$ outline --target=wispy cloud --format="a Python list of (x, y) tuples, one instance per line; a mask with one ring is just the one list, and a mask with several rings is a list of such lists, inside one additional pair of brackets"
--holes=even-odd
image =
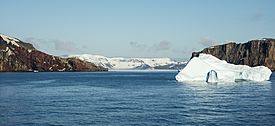
[(186, 49), (172, 49), (173, 53), (177, 54), (181, 56), (181, 59), (183, 59), (183, 61), (188, 61), (191, 57), (192, 52), (200, 51), (196, 48), (188, 48)]
[(198, 43), (204, 47), (208, 47), (213, 46), (217, 44), (218, 44), (218, 42), (212, 39), (207, 38), (205, 37), (206, 38), (201, 38)]
[(264, 16), (265, 15), (261, 12), (257, 12), (253, 14), (252, 14), (250, 18), (251, 21), (257, 21), (262, 20), (262, 19)]
[(29, 43), (33, 44), (34, 47), (38, 49), (42, 48), (41, 47), (41, 43), (42, 45), (44, 40), (35, 38), (33, 37), (29, 37), (23, 40)]
[(136, 50), (143, 51), (148, 51), (152, 52), (152, 51), (156, 52), (163, 51), (168, 51), (172, 49), (172, 43), (168, 41), (161, 41), (157, 43), (155, 43), (151, 45), (146, 44), (137, 42), (131, 42), (129, 43), (130, 47)]
[(168, 41), (162, 41), (158, 43), (152, 45), (151, 48), (153, 51), (167, 51), (171, 49), (172, 47), (172, 43)]
[(71, 41), (60, 40), (54, 39), (51, 40), (47, 39), (42, 39), (31, 37), (27, 38), (26, 37), (25, 41), (33, 44), (35, 48), (40, 49), (44, 48), (45, 49), (61, 51), (65, 53), (82, 53), (86, 52), (87, 48), (84, 46), (80, 46), (77, 44)]
[(142, 43), (136, 42), (132, 42), (134, 41), (130, 42), (129, 44), (131, 47), (132, 48), (138, 50), (146, 50), (147, 46), (147, 45)]
[(67, 52), (79, 52), (83, 50), (79, 47), (73, 42), (69, 41), (55, 40), (53, 41), (54, 45), (54, 48), (57, 50)]
[(41, 51), (47, 52), (53, 54), (54, 54), (55, 48), (54, 49), (54, 44), (53, 42), (54, 40), (45, 39), (32, 37), (27, 37), (29, 38), (24, 39), (25, 42), (33, 44), (33, 46), (37, 49)]

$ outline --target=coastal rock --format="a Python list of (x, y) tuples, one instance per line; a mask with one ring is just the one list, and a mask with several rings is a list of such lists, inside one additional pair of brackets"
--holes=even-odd
[(238, 65), (247, 65), (252, 67), (257, 66), (265, 66), (272, 70), (273, 71), (275, 71), (275, 39), (268, 38), (264, 38), (266, 39), (248, 41), (247, 43), (240, 43), (238, 44), (233, 42), (221, 45), (214, 46), (212, 47), (206, 48), (199, 52), (193, 52), (191, 58), (196, 57), (198, 57), (200, 53), (203, 53), (210, 54), (222, 60), (224, 60), (230, 63)]
[(95, 65), (95, 64), (83, 61), (76, 58), (63, 58), (56, 56), (50, 55), (40, 51), (34, 48), (32, 44), (23, 42), (21, 40), (4, 35), (0, 34), (0, 71), (4, 72), (5, 71), (32, 71), (36, 70), (41, 71), (47, 71), (51, 72), (58, 71), (106, 71), (107, 69)]

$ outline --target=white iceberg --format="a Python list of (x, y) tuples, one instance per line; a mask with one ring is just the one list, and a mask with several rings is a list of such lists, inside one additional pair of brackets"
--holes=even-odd
[[(185, 68), (180, 71), (176, 76), (176, 80), (181, 82), (188, 81), (196, 81), (225, 82), (232, 82), (244, 80), (247, 81), (264, 81), (269, 80), (272, 73), (270, 69), (264, 66), (250, 67), (246, 65), (236, 65), (225, 62), (227, 61), (221, 60), (209, 54), (203, 54), (203, 53), (196, 57), (192, 58), (188, 63)], [(212, 76), (212, 75), (216, 73), (217, 74), (217, 78), (214, 77), (216, 76)], [(209, 74), (213, 74), (210, 76), (209, 75)], [(213, 73), (214, 70), (215, 73)]]

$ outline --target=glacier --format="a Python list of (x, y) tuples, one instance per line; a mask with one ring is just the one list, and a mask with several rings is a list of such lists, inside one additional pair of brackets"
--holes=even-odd
[(221, 60), (209, 54), (205, 54), (201, 53), (198, 57), (193, 57), (187, 64), (176, 76), (176, 80), (180, 82), (191, 81), (202, 81), (206, 82), (208, 80), (208, 76), (210, 71), (215, 71), (217, 75), (217, 82), (227, 82), (246, 81), (265, 81), (269, 80), (272, 73), (270, 69), (264, 66), (248, 67), (250, 66), (244, 65), (236, 65), (225, 62), (227, 61)]
[(80, 59), (81, 60), (87, 61), (96, 64), (97, 66), (101, 66), (109, 69), (110, 70), (158, 70), (162, 69), (178, 70), (183, 68), (186, 64), (186, 62), (181, 62), (175, 61), (169, 58), (133, 58), (113, 57), (107, 57), (99, 55), (83, 54), (79, 55), (70, 55), (67, 57), (75, 57)]

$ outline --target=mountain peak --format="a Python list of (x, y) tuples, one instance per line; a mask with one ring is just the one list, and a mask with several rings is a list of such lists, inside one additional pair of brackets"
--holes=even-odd
[(16, 38), (12, 37), (2, 34), (0, 34), (0, 42), (3, 42), (1, 43), (0, 44), (0, 45), (4, 46), (2, 45), (4, 44), (9, 47), (13, 46), (14, 47), (21, 47), (26, 48), (30, 50), (35, 50), (34, 46), (32, 44), (24, 42)]
[(5, 35), (1, 34), (0, 35), (1, 38), (0, 39), (4, 40), (4, 43), (5, 41), (8, 45), (9, 44), (19, 47), (20, 45), (16, 42), (19, 42), (19, 40)]

